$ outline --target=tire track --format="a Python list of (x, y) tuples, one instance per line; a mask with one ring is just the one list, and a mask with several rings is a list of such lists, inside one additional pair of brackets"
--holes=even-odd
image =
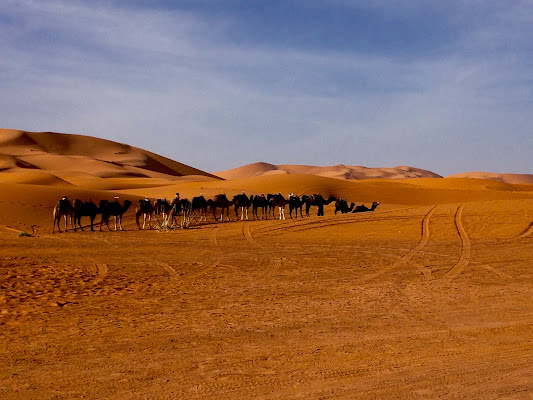
[(106, 276), (108, 273), (108, 268), (107, 264), (96, 264), (97, 270), (97, 274), (94, 281), (93, 280), (93, 284), (98, 284), (103, 281), (103, 280)]
[(156, 265), (158, 265), (166, 271), (167, 271), (169, 275), (170, 281), (178, 281), (179, 277), (179, 275), (173, 267), (168, 264), (162, 263), (160, 263)]
[(269, 267), (266, 269), (263, 277), (272, 276), (274, 272), (280, 269), (282, 265), (283, 260), (287, 259), (284, 257), (279, 257), (274, 255), (272, 250), (266, 248), (260, 243), (254, 239), (251, 233), (250, 227), (250, 223), (246, 222), (243, 226), (242, 231), (243, 231), (243, 235), (247, 241), (255, 247), (263, 250), (268, 256), (270, 260)]
[(206, 268), (190, 277), (190, 279), (195, 279), (208, 272), (214, 269), (221, 263), (222, 259), (222, 252), (218, 242), (217, 235), (219, 228), (218, 226), (214, 226), (211, 231), (210, 236), (210, 242), (216, 253), (216, 257), (214, 261), (207, 265)]
[[(433, 206), (425, 215), (422, 221), (422, 236), (420, 241), (417, 246), (416, 246), (405, 255), (398, 260), (392, 264), (372, 274), (367, 275), (361, 278), (357, 279), (357, 282), (365, 282), (389, 272), (403, 264), (407, 263), (410, 259), (414, 257), (419, 251), (425, 247), (429, 240), (430, 233), (429, 228), (429, 222), (431, 217), (437, 209), (437, 206)], [(426, 273), (423, 274), (426, 276)]]
[(460, 236), (462, 243), (462, 249), (460, 258), (457, 264), (450, 269), (443, 277), (443, 279), (452, 279), (454, 278), (464, 271), (464, 270), (468, 265), (470, 261), (471, 255), (471, 244), (462, 222), (462, 215), (464, 208), (464, 204), (461, 204), (458, 208), (455, 215), (455, 222), (456, 228)]
[(532, 233), (533, 233), (533, 222), (531, 222), (529, 226), (517, 237), (517, 239), (524, 238), (528, 236)]

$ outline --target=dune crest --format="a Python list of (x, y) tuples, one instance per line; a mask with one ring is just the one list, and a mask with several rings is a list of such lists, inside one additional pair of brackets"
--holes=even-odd
[(501, 173), (479, 172), (466, 172), (448, 176), (445, 178), (459, 178), (482, 179), (498, 181), (505, 183), (514, 184), (533, 184), (533, 174), (523, 174)]
[(354, 166), (341, 164), (329, 166), (293, 165), (294, 164), (275, 165), (263, 162), (259, 162), (228, 170), (215, 172), (213, 174), (224, 179), (238, 179), (275, 174), (289, 174), (312, 175), (347, 180), (382, 179), (428, 178), (441, 178), (441, 176), (429, 171), (408, 166), (398, 166), (391, 168), (369, 168), (361, 166)]

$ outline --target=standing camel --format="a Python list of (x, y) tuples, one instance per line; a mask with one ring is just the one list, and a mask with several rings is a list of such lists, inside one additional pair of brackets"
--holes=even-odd
[(258, 209), (261, 208), (262, 214), (261, 219), (266, 219), (268, 218), (268, 214), (267, 209), (268, 211), (269, 202), (263, 192), (261, 195), (251, 196), (250, 198), (252, 205), (252, 211), (254, 219), (259, 219), (258, 213)]
[(180, 216), (181, 212), (183, 212), (182, 224), (190, 217), (191, 209), (191, 202), (187, 199), (179, 199), (179, 197), (172, 200), (171, 209), (169, 213), (167, 223), (170, 225), (174, 225), (174, 219)]
[(221, 216), (220, 221), (222, 221), (224, 216), (224, 212), (226, 212), (227, 221), (230, 222), (229, 214), (229, 210), (231, 205), (233, 205), (233, 202), (229, 200), (225, 194), (219, 194), (214, 197), (214, 199), (209, 199), (208, 204), (211, 208), (213, 213), (214, 219), (217, 220), (216, 211), (217, 208), (221, 208)]
[(61, 217), (64, 216), (65, 220), (65, 231), (68, 231), (68, 227), (67, 222), (70, 217), (71, 225), (72, 229), (75, 229), (73, 220), (74, 214), (73, 206), (67, 196), (65, 196), (57, 202), (53, 210), (53, 215), (54, 221), (53, 228), (53, 232), (55, 232), (56, 223), (60, 233), (61, 233), (60, 224)]
[(74, 229), (76, 232), (76, 224), (83, 232), (83, 228), (81, 224), (81, 217), (86, 216), (90, 217), (91, 231), (94, 231), (94, 222), (96, 215), (101, 213), (99, 207), (94, 204), (90, 198), (89, 201), (83, 202), (78, 199), (74, 199), (73, 204)]
[(333, 196), (330, 196), (326, 201), (321, 194), (314, 194), (312, 197), (312, 204), (316, 206), (317, 206), (317, 216), (324, 216), (324, 206), (329, 204), (337, 199)]
[(170, 211), (171, 207), (166, 198), (162, 198), (164, 199), (159, 199), (155, 200), (153, 208), (154, 212), (154, 216), (157, 218), (160, 215), (162, 215), (164, 225), (168, 223), (168, 215)]
[(233, 197), (233, 201), (235, 209), (236, 218), (237, 220), (239, 219), (238, 214), (238, 210), (240, 207), (241, 211), (241, 215), (240, 219), (243, 220), (245, 217), (247, 221), (248, 219), (248, 213), (249, 209), (252, 204), (251, 199), (243, 192), (242, 194), (236, 195)]
[(280, 193), (273, 195), (270, 200), (269, 204), (272, 209), (272, 211), (274, 219), (275, 219), (275, 207), (278, 207), (279, 213), (279, 219), (281, 220), (285, 220), (285, 205), (289, 203), (288, 202), (283, 196), (281, 193)]
[(200, 215), (200, 221), (198, 222), (202, 222), (202, 219), (206, 221), (207, 221), (207, 210), (208, 206), (207, 201), (202, 194), (201, 196), (193, 197), (193, 198), (191, 202), (191, 218), (195, 218), (196, 216), (196, 212), (198, 211)]
[(102, 214), (102, 218), (100, 222), (100, 232), (102, 227), (102, 224), (104, 221), (109, 230), (111, 230), (109, 226), (109, 219), (111, 215), (115, 217), (115, 230), (116, 232), (118, 223), (118, 227), (121, 231), (125, 229), (123, 229), (121, 223), (123, 215), (129, 208), (131, 206), (132, 202), (128, 200), (124, 200), (124, 205), (121, 205), (118, 201), (118, 196), (115, 196), (113, 202), (109, 202), (106, 200), (102, 200), (100, 203), (100, 207)]
[(152, 205), (149, 199), (145, 198), (146, 199), (139, 199), (138, 203), (135, 210), (137, 229), (141, 229), (139, 221), (140, 216), (143, 215), (143, 222), (142, 229), (145, 229), (146, 223), (148, 219), (149, 228), (151, 228), (151, 218), (154, 210)]
[(303, 218), (302, 210), (304, 202), (303, 201), (298, 195), (295, 195), (291, 193), (289, 196), (288, 205), (289, 203), (289, 213), (291, 220), (292, 218), (292, 213), (294, 209), (296, 212), (296, 218), (298, 218), (298, 209), (300, 212), (300, 216)]

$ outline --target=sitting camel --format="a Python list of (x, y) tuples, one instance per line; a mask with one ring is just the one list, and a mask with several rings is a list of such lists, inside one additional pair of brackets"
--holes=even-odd
[(55, 232), (56, 223), (58, 227), (60, 233), (61, 232), (60, 225), (60, 220), (63, 215), (65, 219), (65, 231), (68, 231), (68, 227), (67, 222), (70, 217), (71, 225), (72, 229), (75, 229), (73, 220), (74, 214), (73, 206), (67, 196), (65, 196), (57, 202), (53, 210), (53, 215), (54, 221), (53, 228), (53, 232)]
[(83, 228), (81, 224), (81, 217), (86, 216), (90, 217), (91, 231), (94, 231), (93, 225), (97, 214), (101, 213), (99, 207), (94, 204), (90, 198), (89, 201), (83, 202), (78, 199), (74, 199), (73, 204), (74, 229), (75, 232), (77, 224), (83, 232)]
[(349, 207), (347, 201), (341, 198), (335, 202), (335, 210), (334, 212), (336, 215), (339, 210), (342, 214), (348, 213), (351, 213), (355, 206), (355, 204), (356, 203), (352, 202)]
[(119, 196), (115, 196), (113, 202), (109, 202), (105, 200), (100, 201), (100, 209), (102, 214), (102, 218), (100, 222), (100, 232), (102, 227), (102, 223), (105, 222), (109, 230), (111, 230), (109, 226), (109, 220), (110, 216), (115, 216), (115, 232), (117, 229), (117, 223), (120, 230), (124, 230), (122, 227), (121, 223), (123, 215), (129, 208), (131, 206), (132, 202), (128, 200), (124, 200), (124, 205), (121, 205), (118, 201)]
[(365, 212), (371, 212), (375, 210), (380, 203), (378, 202), (373, 202), (371, 208), (366, 207), (364, 204), (360, 206), (356, 206), (353, 210), (352, 213)]
[(145, 229), (146, 223), (148, 219), (149, 228), (151, 228), (151, 218), (154, 210), (152, 205), (149, 199), (145, 198), (146, 199), (139, 199), (138, 204), (136, 207), (135, 212), (136, 218), (136, 222), (138, 229), (141, 229), (139, 221), (140, 216), (143, 215), (143, 222), (142, 229)]

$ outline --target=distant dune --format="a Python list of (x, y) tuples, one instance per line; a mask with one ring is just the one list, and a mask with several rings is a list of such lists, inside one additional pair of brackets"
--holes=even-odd
[(493, 180), (513, 184), (533, 184), (533, 174), (509, 174), (501, 173), (479, 172), (467, 172), (465, 173), (461, 173), (448, 176), (447, 178), (463, 178), (484, 179)]
[(265, 175), (286, 174), (305, 174), (347, 180), (382, 179), (424, 178), (440, 178), (441, 176), (429, 171), (407, 166), (399, 166), (391, 168), (369, 168), (361, 166), (352, 166), (340, 164), (333, 166), (287, 165), (275, 165), (263, 162), (259, 162), (233, 169), (222, 171), (212, 173), (224, 179), (238, 179), (254, 177)]

